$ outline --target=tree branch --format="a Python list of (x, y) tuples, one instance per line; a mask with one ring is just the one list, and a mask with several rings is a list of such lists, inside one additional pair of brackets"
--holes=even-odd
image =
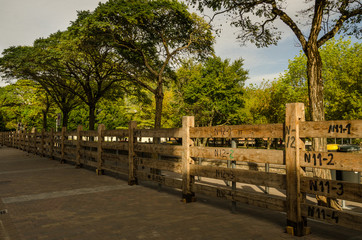
[(276, 3), (275, 0), (272, 3), (272, 12), (280, 17), (280, 18), (294, 33), (300, 42), (302, 46), (302, 47), (305, 51), (307, 44), (307, 42), (302, 32), (301, 31), (292, 19), (283, 11), (279, 9), (278, 8)]
[(338, 20), (337, 21), (335, 25), (331, 30), (318, 40), (317, 44), (318, 48), (320, 47), (326, 42), (330, 39), (333, 38), (342, 27), (344, 22), (350, 18), (356, 16), (357, 16), (362, 14), (362, 9), (360, 8), (358, 8), (350, 12), (345, 11), (346, 8), (348, 4), (348, 0), (345, 0), (342, 4), (340, 8), (340, 11), (342, 14)]

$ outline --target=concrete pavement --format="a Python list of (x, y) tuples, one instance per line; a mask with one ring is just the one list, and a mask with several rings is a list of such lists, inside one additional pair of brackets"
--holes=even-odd
[(284, 233), (286, 219), (285, 214), (242, 204), (238, 205), (237, 213), (232, 214), (229, 209), (230, 203), (197, 195), (198, 201), (193, 203), (186, 204), (181, 201), (181, 194), (178, 190), (164, 188), (159, 192), (156, 184), (144, 182), (135, 186), (129, 186), (124, 179), (105, 175), (97, 176), (94, 171), (76, 168), (69, 164), (61, 164), (57, 161), (30, 154), (19, 150), (0, 146), (0, 239), (21, 240), (108, 240), (118, 239), (122, 240), (143, 239), (221, 239), (348, 239), (353, 240), (362, 239), (362, 232), (355, 231), (309, 220), (308, 224), (312, 229), (312, 234), (301, 238), (291, 236)]

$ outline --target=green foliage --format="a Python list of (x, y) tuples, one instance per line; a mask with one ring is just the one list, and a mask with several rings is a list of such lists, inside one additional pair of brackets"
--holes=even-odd
[(221, 60), (221, 58), (208, 58), (203, 64), (199, 63), (197, 64), (192, 61), (185, 62), (182, 67), (178, 70), (177, 74), (178, 78), (176, 87), (180, 101), (184, 104), (180, 110), (183, 114), (190, 115), (194, 115), (196, 123), (200, 126), (206, 126), (226, 124), (234, 124), (241, 121), (238, 112), (243, 106), (243, 100), (242, 96), (244, 91), (243, 89), (244, 83), (247, 78), (247, 72), (242, 68), (243, 64), (243, 59), (235, 60), (231, 65), (229, 60)]
[[(329, 41), (320, 51), (323, 63), (322, 76), (324, 84), (325, 116), (327, 120), (362, 119), (362, 88), (360, 83), (362, 66), (361, 61), (362, 48), (360, 43), (352, 44), (350, 40), (344, 40), (342, 39)], [(285, 103), (296, 102), (303, 102), (306, 106), (309, 105), (307, 81), (307, 57), (302, 53), (289, 61), (288, 70), (277, 81), (270, 83), (267, 88), (269, 92), (265, 92), (265, 96), (270, 99), (265, 103), (267, 107), (264, 114), (268, 122), (275, 123), (284, 121), (285, 107)], [(306, 107), (306, 118), (310, 121), (310, 109)], [(262, 89), (255, 89), (259, 91)]]
[(49, 102), (45, 91), (40, 86), (29, 80), (20, 80), (16, 83), (0, 88), (0, 115), (2, 115), (5, 129), (10, 130), (16, 129), (19, 123), (28, 128), (35, 127), (42, 130), (44, 120), (43, 115), (49, 116), (53, 119), (55, 119), (55, 110), (53, 102)]

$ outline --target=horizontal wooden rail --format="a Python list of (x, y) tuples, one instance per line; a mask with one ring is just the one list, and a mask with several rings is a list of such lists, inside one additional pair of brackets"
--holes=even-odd
[(222, 199), (230, 200), (248, 204), (256, 206), (284, 212), (286, 211), (285, 198), (276, 196), (270, 195), (263, 193), (254, 192), (241, 190), (231, 190), (230, 188), (222, 187), (217, 187), (198, 183), (194, 183), (192, 186), (192, 190), (196, 193), (202, 194)]
[(103, 160), (106, 161), (117, 162), (121, 163), (128, 164), (128, 155), (120, 155), (108, 153), (102, 152), (102, 156), (101, 154)]
[(233, 148), (197, 147), (191, 147), (190, 151), (191, 157), (196, 157), (212, 159), (226, 160), (248, 162), (262, 163), (277, 164), (284, 165), (283, 152), (282, 150), (277, 150), (255, 149), (241, 149)]
[(182, 129), (178, 128), (171, 128), (169, 129), (136, 129), (134, 133), (135, 137), (163, 137), (167, 138), (171, 137), (180, 138), (182, 137)]
[(333, 224), (342, 226), (360, 231), (362, 228), (362, 215), (358, 215), (344, 212), (342, 211), (334, 210), (330, 208), (323, 207), (310, 204), (301, 204), (302, 214), (305, 217), (327, 222)]
[(137, 178), (140, 180), (147, 181), (151, 181), (159, 183), (165, 186), (174, 188), (179, 189), (183, 188), (182, 187), (182, 180), (180, 179), (171, 178), (166, 176), (149, 173), (142, 171), (136, 171), (137, 175)]
[(340, 121), (333, 121), (301, 122), (300, 127), (300, 138), (310, 137), (321, 138), (321, 137), (328, 138), (362, 138), (362, 120), (342, 120)]
[(172, 156), (181, 156), (182, 154), (182, 150), (183, 150), (182, 146), (173, 145), (161, 144), (146, 144), (136, 143), (134, 146), (134, 151), (137, 152), (142, 152), (155, 153), (163, 155)]
[(312, 167), (330, 169), (350, 171), (362, 172), (362, 162), (361, 164), (362, 154), (358, 153), (328, 152), (300, 151), (300, 160), (301, 158), (300, 165), (303, 167)]
[(302, 177), (300, 182), (301, 186), (300, 188), (302, 192), (310, 193), (329, 197), (353, 201), (358, 202), (362, 202), (362, 184), (355, 183), (351, 183), (343, 181), (330, 180), (317, 178), (306, 177)]
[(257, 185), (273, 187), (280, 189), (286, 189), (286, 179), (285, 175), (273, 173), (261, 172), (249, 170), (236, 169), (211, 166), (191, 165), (190, 170), (190, 174), (195, 176), (199, 176), (218, 179), (239, 182)]
[(83, 136), (86, 137), (94, 137), (98, 136), (98, 132), (94, 130), (90, 130), (86, 131), (80, 131), (80, 134), (83, 138)]
[(146, 158), (136, 157), (135, 159), (135, 163), (140, 167), (145, 167), (158, 169), (165, 170), (178, 173), (181, 173), (182, 163), (180, 162), (174, 162), (163, 160), (154, 159), (150, 158)]
[(121, 150), (128, 150), (129, 146), (128, 142), (102, 142), (102, 148), (104, 149)]
[(119, 130), (103, 130), (102, 132), (102, 136), (107, 137), (114, 137), (123, 138), (128, 137), (129, 133), (128, 134), (128, 130), (121, 129)]
[(190, 134), (191, 138), (263, 138), (267, 137), (272, 138), (283, 138), (283, 124), (264, 124), (262, 125), (243, 125), (225, 126), (203, 127), (198, 127), (190, 128)]

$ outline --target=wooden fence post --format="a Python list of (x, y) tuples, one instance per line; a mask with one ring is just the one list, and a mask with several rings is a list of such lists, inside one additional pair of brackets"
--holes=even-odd
[(44, 136), (45, 138), (44, 134), (45, 136), (44, 132), (45, 134), (45, 129), (42, 129), (41, 134), (41, 146), (40, 150), (41, 152), (41, 156), (44, 156), (44, 147), (45, 143)]
[(83, 129), (83, 128), (80, 124), (77, 128), (77, 136), (76, 153), (76, 165), (77, 167), (81, 167), (80, 158), (81, 160), (81, 140), (82, 142), (80, 131), (84, 130)]
[(30, 138), (31, 130), (27, 130), (25, 131), (26, 133), (26, 138), (25, 136), (26, 142), (25, 140), (26, 144), (26, 148), (25, 148), (28, 153), (30, 152)]
[(14, 134), (15, 133), (11, 132), (12, 139), (11, 140), (12, 146), (14, 149), (15, 143), (15, 141)]
[(192, 116), (184, 116), (182, 119), (182, 145), (183, 149), (182, 154), (182, 200), (186, 203), (196, 201), (194, 192), (191, 191), (191, 185), (194, 181), (194, 177), (190, 177), (190, 166), (193, 162), (193, 161), (190, 156), (190, 147), (194, 144), (191, 138), (190, 137), (190, 127), (194, 127), (194, 117)]
[(36, 136), (37, 130), (34, 126), (31, 131), (31, 135), (32, 143), (34, 150), (33, 148), (33, 153), (36, 154), (37, 150), (36, 140)]
[(65, 156), (64, 158), (65, 152), (65, 139), (66, 127), (62, 127), (61, 132), (61, 157), (60, 162), (61, 164), (65, 162)]
[(302, 236), (306, 234), (307, 218), (302, 217), (301, 208), (301, 204), (303, 200), (303, 196), (300, 190), (300, 173), (301, 171), (299, 159), (300, 148), (303, 146), (299, 137), (299, 123), (304, 120), (305, 116), (303, 103), (291, 103), (286, 105), (286, 110), (285, 127), (284, 131), (285, 135), (285, 153), (286, 173), (287, 187), (286, 191), (287, 223), (287, 232), (295, 236)]
[(136, 175), (136, 167), (135, 160), (134, 162), (136, 155), (135, 157), (134, 145), (136, 141), (136, 139), (134, 135), (134, 131), (137, 127), (137, 123), (136, 121), (132, 121), (130, 122), (129, 123), (129, 132), (128, 137), (129, 150), (128, 148), (129, 154), (128, 153), (129, 161), (129, 170), (128, 183), (129, 185), (133, 185), (138, 184), (138, 181)]
[(97, 151), (97, 158), (98, 166), (96, 170), (96, 174), (99, 175), (103, 175), (104, 173), (103, 169), (102, 168), (103, 164), (102, 155), (103, 150), (102, 147), (102, 142), (104, 141), (103, 136), (103, 132), (105, 129), (105, 125), (103, 124), (99, 124), (98, 127), (98, 134)]
[(50, 132), (50, 153), (49, 155), (52, 160), (54, 157), (53, 155), (54, 151), (54, 129), (52, 128)]

